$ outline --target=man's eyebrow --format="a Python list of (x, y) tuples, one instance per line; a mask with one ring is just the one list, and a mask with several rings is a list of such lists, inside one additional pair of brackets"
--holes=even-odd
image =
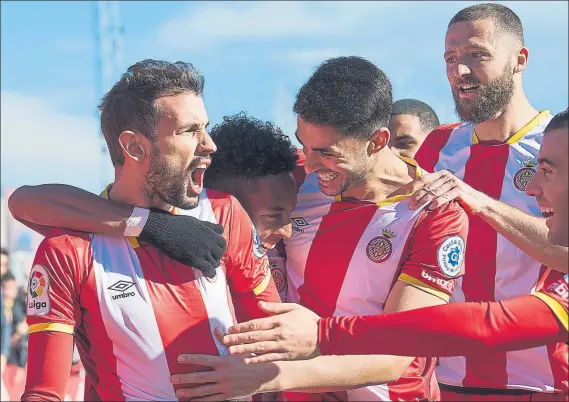
[(537, 158), (538, 164), (546, 164), (552, 167), (553, 167), (557, 166), (550, 160), (546, 158)]
[(207, 121), (205, 125), (195, 122), (183, 124), (179, 129), (180, 132), (185, 131), (197, 131), (203, 128), (207, 128), (211, 122)]
[[(488, 48), (481, 45), (471, 43), (466, 46), (464, 46), (468, 49), (476, 49), (488, 52), (490, 52), (490, 50)], [(444, 56), (445, 58), (452, 54), (456, 54), (455, 50), (449, 50), (444, 52)]]

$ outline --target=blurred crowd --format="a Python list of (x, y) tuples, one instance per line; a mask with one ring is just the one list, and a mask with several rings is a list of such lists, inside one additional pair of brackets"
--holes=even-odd
[[(19, 284), (10, 268), (9, 250), (3, 247), (0, 252), (0, 281), (1, 347), (0, 351), (1, 361), (0, 389), (1, 393), (0, 401), (19, 400), (24, 388), (28, 355), (28, 326), (26, 322), (26, 296), (31, 266), (26, 266), (24, 270), (24, 278)], [(70, 373), (70, 378), (66, 400), (79, 401), (83, 399), (84, 376), (78, 353), (74, 349), (74, 364)]]

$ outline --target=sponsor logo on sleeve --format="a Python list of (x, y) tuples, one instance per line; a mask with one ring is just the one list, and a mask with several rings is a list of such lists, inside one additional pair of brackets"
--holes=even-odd
[(452, 293), (454, 289), (454, 285), (450, 281), (440, 278), (432, 276), (428, 271), (422, 270), (421, 276), (428, 281), (441, 287)]
[(451, 278), (459, 275), (464, 261), (465, 249), (465, 243), (461, 236), (451, 236), (446, 239), (439, 247), (437, 254), (438, 264), (442, 272)]
[(569, 290), (568, 285), (566, 280), (567, 274), (562, 278), (565, 280), (558, 280), (550, 285), (547, 290), (550, 292), (554, 292), (560, 296), (561, 298), (566, 299), (569, 297)]
[(27, 304), (27, 315), (34, 316), (42, 316), (48, 314), (50, 310), (49, 289), (49, 277), (46, 268), (40, 265), (34, 265), (31, 271), (28, 285)]
[(252, 229), (253, 253), (256, 257), (261, 258), (265, 255), (266, 251), (262, 248), (261, 242), (256, 229), (253, 223), (252, 224)]

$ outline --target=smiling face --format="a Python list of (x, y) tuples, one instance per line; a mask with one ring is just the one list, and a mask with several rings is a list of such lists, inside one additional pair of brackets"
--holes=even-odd
[(209, 121), (202, 98), (191, 93), (185, 93), (176, 95), (160, 97), (156, 102), (157, 109), (161, 112), (157, 127), (157, 140), (151, 144), (152, 148), (147, 172), (145, 176), (144, 191), (151, 198), (158, 198), (170, 205), (185, 209), (190, 209), (197, 206), (203, 186), (204, 173), (211, 161), (210, 155), (216, 151), (216, 147), (206, 130)]
[(569, 192), (568, 161), (567, 154), (569, 150), (568, 138), (569, 132), (567, 127), (550, 130), (544, 137), (538, 156), (538, 170), (526, 187), (526, 194), (535, 197), (541, 208), (543, 216), (547, 218), (546, 223), (549, 229), (548, 242), (562, 246), (569, 246), (569, 236), (568, 232), (569, 216), (568, 212)]
[(292, 230), (290, 215), (296, 205), (297, 197), (296, 184), (291, 172), (284, 172), (279, 174), (262, 177), (254, 180), (253, 190), (244, 192), (239, 194), (238, 198), (254, 224), (260, 238), (262, 246), (265, 250), (271, 249), (282, 239), (286, 240), (290, 238)]
[[(484, 20), (456, 22), (449, 27), (445, 40), (445, 53), (446, 71), (454, 99), (457, 113), (463, 121), (468, 121), (477, 124), (493, 119), (507, 107), (516, 89), (515, 74), (522, 71), (527, 59), (527, 49), (521, 47), (510, 34), (500, 31), (493, 20), (489, 18)], [(519, 65), (518, 53), (522, 54), (522, 66)], [(520, 48), (520, 52), (514, 51)]]
[(373, 163), (366, 153), (367, 147), (365, 141), (340, 136), (334, 128), (325, 126), (317, 126), (306, 122), (299, 117), (297, 121), (297, 138), (303, 147), (303, 151), (306, 156), (305, 170), (308, 174), (316, 172), (320, 188), (325, 195), (334, 196), (341, 194), (356, 186), (366, 182), (369, 178), (373, 169)]

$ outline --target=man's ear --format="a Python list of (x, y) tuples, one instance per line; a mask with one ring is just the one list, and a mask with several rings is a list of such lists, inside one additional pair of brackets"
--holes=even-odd
[(368, 147), (368, 154), (372, 154), (376, 153), (380, 151), (384, 148), (388, 146), (390, 137), (390, 133), (387, 127), (382, 127), (373, 134), (370, 140), (370, 143)]
[(139, 134), (132, 131), (123, 131), (119, 137), (119, 143), (122, 149), (125, 160), (130, 160), (136, 162), (142, 162), (149, 154), (149, 141), (143, 136)]
[(526, 47), (522, 47), (518, 53), (517, 55), (516, 62), (514, 66), (514, 73), (520, 73), (524, 71), (527, 66), (529, 57), (529, 51)]

